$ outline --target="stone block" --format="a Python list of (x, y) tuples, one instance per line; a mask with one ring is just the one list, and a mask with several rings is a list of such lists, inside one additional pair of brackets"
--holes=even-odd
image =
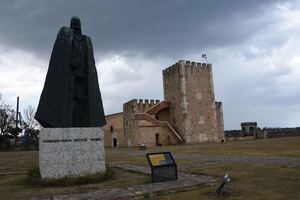
[(99, 172), (105, 172), (105, 161), (104, 138), (104, 134), (102, 128), (92, 128), (42, 128), (40, 132), (39, 143), (39, 166), (42, 178), (59, 178), (67, 176), (82, 176)]

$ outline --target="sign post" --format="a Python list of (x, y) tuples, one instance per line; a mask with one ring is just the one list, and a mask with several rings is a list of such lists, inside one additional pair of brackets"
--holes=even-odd
[(147, 159), (151, 168), (152, 180), (153, 183), (158, 182), (160, 182), (172, 180), (176, 180), (177, 178), (177, 165), (171, 153), (169, 152), (161, 152), (159, 153), (150, 153), (146, 154)]

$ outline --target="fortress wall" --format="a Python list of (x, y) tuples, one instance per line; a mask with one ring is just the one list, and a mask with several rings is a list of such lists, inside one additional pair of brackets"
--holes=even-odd
[(223, 109), (222, 102), (215, 102), (216, 106), (217, 121), (217, 125), (218, 139), (220, 142), (221, 140), (225, 141), (224, 124), (223, 113)]
[(159, 100), (149, 99), (142, 99), (136, 100), (138, 99), (134, 99), (132, 100), (127, 102), (123, 104), (124, 122), (124, 135), (125, 139), (127, 142), (127, 146), (131, 147), (134, 146), (139, 146), (139, 139), (138, 124), (138, 120), (134, 120), (134, 114), (137, 113), (141, 113), (145, 111), (156, 104), (160, 102)]
[(106, 116), (106, 120), (107, 124), (103, 127), (104, 133), (104, 141), (105, 147), (112, 147), (113, 145), (113, 138), (116, 138), (117, 140), (117, 146), (120, 147), (127, 146), (124, 135), (123, 116), (123, 112), (119, 112), (121, 113), (117, 113), (111, 114)]

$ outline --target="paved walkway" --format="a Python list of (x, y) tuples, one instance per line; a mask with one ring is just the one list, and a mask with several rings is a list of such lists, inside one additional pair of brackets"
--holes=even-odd
[(22, 172), (0, 172), (0, 176), (11, 175), (21, 174), (25, 174), (28, 172), (24, 171)]
[[(83, 193), (60, 195), (55, 195), (43, 200), (81, 200), (85, 199), (91, 200), (108, 199), (143, 199), (146, 197), (153, 196), (169, 192), (186, 191), (193, 189), (200, 186), (211, 186), (216, 184), (216, 180), (209, 176), (189, 174), (178, 172), (178, 180), (158, 183), (153, 183), (138, 185), (133, 186), (119, 189), (108, 189), (97, 191)], [(126, 164), (122, 164), (117, 166), (119, 168), (125, 170), (131, 171), (137, 173), (150, 174), (150, 169), (145, 167), (138, 166)], [(30, 200), (36, 200), (39, 198), (33, 198)]]

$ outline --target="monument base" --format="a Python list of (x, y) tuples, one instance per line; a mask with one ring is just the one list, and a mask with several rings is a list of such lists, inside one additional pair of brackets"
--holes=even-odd
[(82, 176), (99, 172), (105, 172), (105, 161), (104, 138), (104, 131), (100, 128), (89, 127), (87, 128), (42, 128), (39, 135), (39, 166), (42, 179), (43, 178), (61, 178), (67, 176)]

